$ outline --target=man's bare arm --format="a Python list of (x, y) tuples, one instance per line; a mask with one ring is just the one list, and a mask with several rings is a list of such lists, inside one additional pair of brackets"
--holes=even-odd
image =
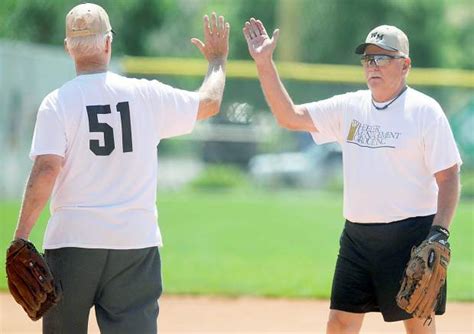
[(14, 238), (19, 238), (28, 239), (31, 231), (50, 196), (57, 177), (61, 169), (63, 161), (62, 157), (55, 155), (41, 155), (36, 157), (35, 161), (33, 166), (27, 183), (17, 226), (14, 236)]
[(225, 21), (223, 16), (218, 17), (212, 12), (211, 19), (206, 15), (204, 18), (204, 43), (195, 37), (191, 41), (202, 53), (209, 63), (207, 73), (199, 90), (200, 100), (197, 119), (202, 120), (217, 114), (219, 111), (223, 95), (225, 83), (225, 67), (227, 60), (229, 45), (229, 35), (230, 25)]
[(306, 131), (312, 132), (317, 131), (307, 109), (302, 106), (295, 105), (280, 79), (275, 65), (272, 58), (277, 42), (279, 34), (279, 29), (274, 31), (272, 38), (269, 37), (261, 21), (253, 18), (246, 22), (243, 31), (245, 37), (248, 45), (249, 51), (256, 64), (260, 82), (267, 102), (271, 110), (278, 122), (281, 126), (291, 130)]

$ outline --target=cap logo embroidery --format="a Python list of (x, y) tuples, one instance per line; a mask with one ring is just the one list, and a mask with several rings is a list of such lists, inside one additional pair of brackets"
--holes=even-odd
[(375, 32), (371, 34), (371, 38), (374, 38), (379, 41), (379, 40), (383, 40), (384, 34), (380, 34), (376, 32)]
[(73, 31), (82, 30), (88, 29), (87, 28), (87, 23), (85, 19), (83, 18), (79, 18), (74, 22), (74, 26), (72, 28)]

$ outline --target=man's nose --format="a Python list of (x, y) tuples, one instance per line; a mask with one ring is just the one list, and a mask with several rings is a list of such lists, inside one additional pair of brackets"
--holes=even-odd
[(375, 59), (369, 59), (367, 63), (367, 65), (370, 69), (370, 67), (374, 67), (378, 68), (379, 67), (376, 62)]

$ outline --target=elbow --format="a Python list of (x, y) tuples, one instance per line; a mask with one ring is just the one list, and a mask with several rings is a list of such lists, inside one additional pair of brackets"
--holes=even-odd
[(209, 105), (208, 110), (209, 108), (208, 114), (209, 112), (209, 117), (210, 117), (214, 116), (219, 113), (221, 105), (221, 100), (219, 99), (215, 99), (210, 102)]
[(45, 180), (51, 181), (55, 181), (61, 170), (62, 166), (63, 158), (59, 156), (49, 155), (42, 156), (38, 156), (35, 161), (33, 169), (33, 173), (38, 176)]
[(302, 125), (303, 127), (303, 117), (294, 105), (273, 105), (269, 104), (272, 112), (279, 126), (286, 129), (294, 131), (299, 131), (303, 130)]
[(210, 98), (208, 99), (201, 100), (201, 101), (199, 105), (198, 116), (198, 120), (201, 120), (214, 116), (219, 113), (220, 109), (221, 102), (220, 99), (212, 99)]
[(317, 131), (311, 119), (305, 111), (294, 106), (291, 108), (280, 109), (278, 110), (272, 109), (272, 111), (275, 116), (279, 126), (292, 131), (299, 131), (312, 132)]
[(41, 177), (50, 181), (55, 181), (60, 171), (60, 167), (50, 164), (41, 164), (43, 165), (39, 166), (38, 173)]
[(288, 118), (284, 117), (277, 117), (277, 122), (280, 127), (290, 130), (299, 130), (299, 125), (295, 122)]

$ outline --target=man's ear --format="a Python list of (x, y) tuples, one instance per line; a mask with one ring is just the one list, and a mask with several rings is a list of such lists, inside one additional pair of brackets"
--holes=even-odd
[(112, 38), (111, 40), (110, 36), (107, 36), (106, 39), (105, 52), (108, 53), (110, 52), (111, 48)]
[(411, 60), (408, 56), (405, 60), (404, 58), (403, 69), (403, 70), (405, 73), (408, 72), (411, 67)]

